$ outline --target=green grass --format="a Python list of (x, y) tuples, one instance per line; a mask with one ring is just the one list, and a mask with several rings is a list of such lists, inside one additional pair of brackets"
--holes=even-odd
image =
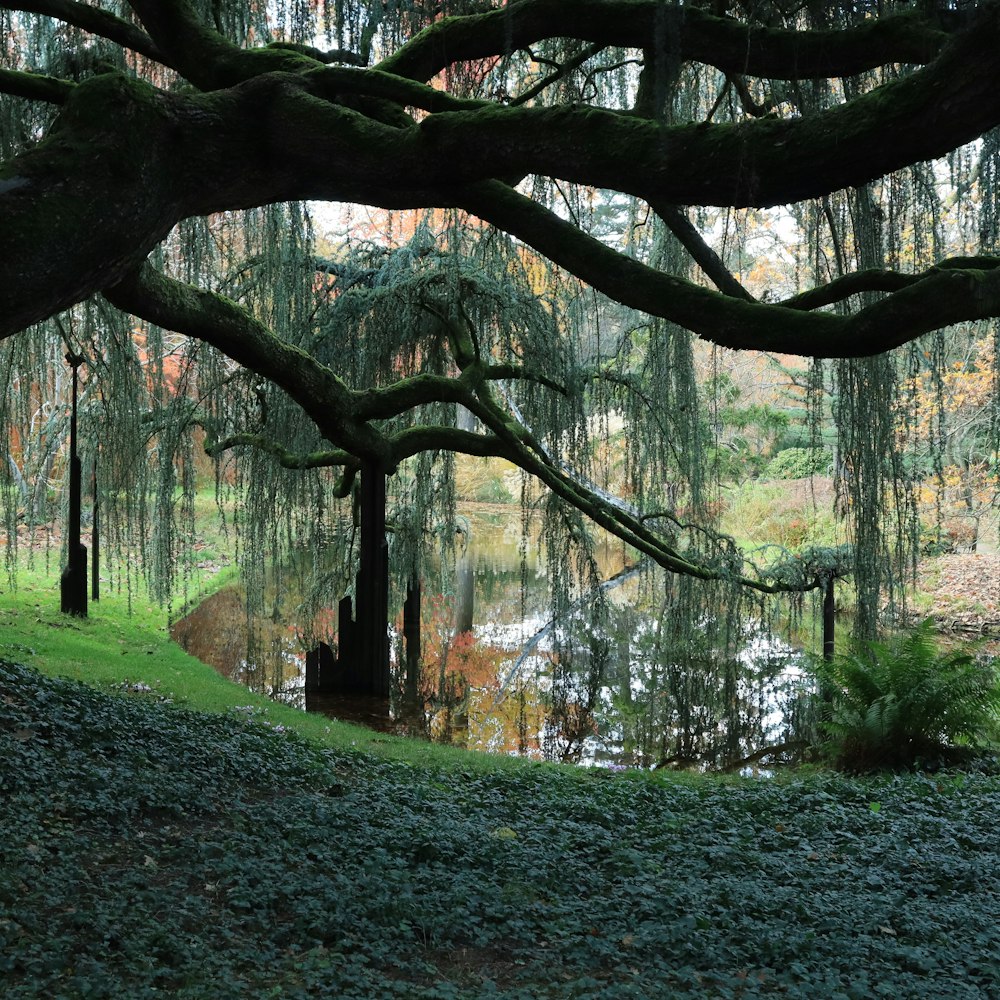
[(467, 762), (466, 766), (517, 766), (518, 762), (502, 758), (494, 760), (446, 746), (396, 737), (278, 704), (222, 677), (215, 670), (184, 652), (169, 636), (167, 611), (144, 597), (102, 590), (101, 600), (89, 604), (87, 618), (74, 618), (59, 613), (59, 575), (41, 566), (19, 571), (17, 587), (0, 592), (0, 658), (29, 665), (48, 675), (75, 679), (106, 691), (128, 685), (146, 685), (175, 704), (206, 712), (225, 712), (244, 705), (276, 725), (292, 727), (306, 737), (326, 746), (370, 751), (384, 757), (431, 765), (458, 759)]

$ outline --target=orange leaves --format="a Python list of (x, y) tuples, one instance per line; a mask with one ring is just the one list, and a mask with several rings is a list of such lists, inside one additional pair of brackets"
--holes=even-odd
[[(926, 436), (930, 433), (934, 421), (944, 417), (962, 417), (968, 420), (977, 410), (987, 411), (992, 403), (995, 383), (995, 353), (992, 339), (985, 338), (972, 345), (965, 359), (952, 362), (945, 370), (937, 373), (924, 371), (905, 386), (913, 393), (914, 429), (918, 435)], [(930, 352), (924, 351), (924, 356), (930, 361)]]

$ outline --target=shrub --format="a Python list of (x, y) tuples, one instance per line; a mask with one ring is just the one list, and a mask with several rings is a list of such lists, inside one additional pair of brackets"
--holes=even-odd
[(824, 546), (837, 544), (838, 538), (833, 512), (832, 486), (824, 482), (819, 485), (814, 496), (809, 484), (752, 482), (729, 490), (727, 507), (722, 511), (722, 529), (747, 546), (774, 544), (792, 550), (805, 546)]
[(821, 448), (787, 448), (780, 452), (769, 462), (764, 471), (764, 477), (768, 479), (795, 479), (804, 478), (812, 475), (829, 473), (832, 463), (832, 456), (829, 450)]
[(1000, 716), (1000, 686), (996, 659), (982, 663), (967, 648), (942, 652), (936, 643), (933, 621), (928, 619), (911, 631), (883, 643), (871, 642), (828, 662), (818, 661), (813, 666), (823, 689), (831, 692), (828, 718), (820, 724), (830, 740), (826, 747), (836, 766), (849, 771), (896, 769), (956, 762), (970, 755), (971, 748), (985, 745), (995, 737)]

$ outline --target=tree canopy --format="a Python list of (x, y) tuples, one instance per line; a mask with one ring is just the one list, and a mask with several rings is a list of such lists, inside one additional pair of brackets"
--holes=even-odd
[[(665, 2), (661, 0), (392, 0), (384, 3), (233, 0), (37, 0), (0, 6), (0, 335), (57, 329), (96, 364), (129, 363), (134, 391), (151, 388), (140, 369), (160, 344), (153, 380), (173, 424), (136, 396), (146, 427), (199, 426), (215, 453), (255, 443), (288, 468), (342, 470), (333, 492), (344, 494), (363, 461), (389, 472), (421, 457), (458, 453), (506, 458), (560, 499), (671, 571), (705, 579), (724, 578), (766, 590), (814, 584), (753, 572), (730, 546), (698, 533), (700, 455), (691, 377), (692, 335), (713, 345), (840, 361), (842, 432), (858, 505), (881, 509), (892, 491), (872, 469), (893, 470), (900, 365), (881, 354), (951, 326), (1000, 317), (1000, 281), (995, 194), (1000, 113), (1000, 3)], [(387, 210), (437, 210), (442, 221), (394, 248), (355, 238), (319, 255), (300, 202), (352, 203)], [(733, 268), (731, 220), (780, 218), (802, 235), (789, 278), (752, 288)], [(611, 493), (596, 472), (587, 422), (615, 411), (640, 432), (628, 441), (623, 497)], [(193, 339), (202, 384), (198, 404), (173, 398), (162, 345), (174, 333)], [(894, 544), (859, 528), (858, 548), (880, 559)], [(129, 388), (118, 381), (105, 410), (123, 422)], [(455, 417), (459, 406), (478, 419), (471, 429)], [(51, 367), (52, 353), (35, 355), (36, 371)]]

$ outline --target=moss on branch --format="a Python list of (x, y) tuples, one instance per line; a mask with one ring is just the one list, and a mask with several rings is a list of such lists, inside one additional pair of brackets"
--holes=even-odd
[(986, 318), (1000, 314), (1000, 271), (989, 257), (982, 268), (949, 266), (931, 269), (917, 278), (885, 279), (896, 284), (895, 292), (849, 316), (807, 311), (799, 307), (747, 301), (722, 294), (660, 272), (616, 251), (507, 186), (495, 182), (476, 186), (463, 196), (464, 203), (480, 217), (521, 238), (544, 255), (619, 302), (676, 323), (721, 346), (815, 357), (864, 357), (888, 351), (923, 334), (962, 321)]
[(66, 102), (76, 85), (71, 82), (42, 74), (23, 72), (0, 68), (0, 92), (29, 100), (61, 105)]
[(491, 177), (520, 177), (533, 173), (629, 193), (655, 204), (769, 207), (821, 196), (833, 190), (858, 185), (916, 162), (941, 156), (1000, 124), (1000, 100), (986, 82), (1000, 75), (1000, 31), (996, 24), (984, 24), (983, 33), (992, 45), (972, 44), (967, 37), (931, 66), (885, 84), (845, 104), (798, 119), (763, 118), (741, 123), (672, 125), (588, 106), (516, 107), (491, 106), (477, 110), (439, 113), (397, 136), (397, 155), (419, 171), (437, 170), (443, 184), (469, 184)]
[(105, 295), (114, 305), (163, 327), (209, 343), (244, 366), (278, 385), (298, 403), (326, 438), (352, 455), (374, 457), (384, 461), (389, 453), (385, 437), (355, 414), (353, 394), (337, 375), (304, 351), (282, 340), (235, 302), (219, 295), (201, 290), (165, 276), (146, 265), (112, 288), (106, 290)]
[(394, 465), (417, 454), (425, 452), (448, 452), (479, 457), (500, 457), (516, 462), (516, 458), (512, 458), (509, 447), (505, 447), (495, 435), (474, 433), (453, 427), (437, 425), (419, 425), (401, 431), (392, 437), (391, 442), (393, 451)]
[(655, 37), (668, 36), (678, 59), (701, 61), (722, 71), (779, 79), (811, 79), (850, 75), (888, 63), (923, 64), (936, 56), (949, 37), (937, 24), (916, 12), (872, 19), (850, 29), (802, 32), (778, 28), (748, 27), (734, 19), (715, 16), (689, 4), (666, 4), (659, 0), (572, 0), (572, 18), (568, 18), (566, 0), (530, 0), (482, 14), (447, 17), (430, 25), (379, 65), (390, 72), (428, 81), (450, 64), (514, 51), (548, 38), (573, 38), (581, 41), (632, 48), (647, 48)]
[(209, 456), (216, 457), (226, 451), (240, 447), (249, 447), (268, 453), (284, 468), (298, 470), (344, 466), (359, 468), (360, 464), (357, 458), (342, 450), (301, 453), (292, 452), (274, 440), (261, 434), (245, 433), (237, 433), (218, 440), (207, 440), (204, 449)]
[(389, 386), (353, 391), (352, 396), (352, 408), (357, 418), (363, 420), (388, 419), (409, 411), (418, 406), (438, 402), (460, 403), (467, 406), (474, 405), (475, 396), (466, 384), (457, 379), (425, 373), (421, 373), (403, 378)]

